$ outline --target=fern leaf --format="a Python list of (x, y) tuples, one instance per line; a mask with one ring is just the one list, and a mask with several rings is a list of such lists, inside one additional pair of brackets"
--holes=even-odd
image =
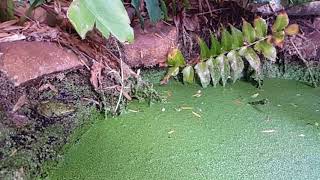
[(231, 73), (231, 77), (234, 84), (236, 81), (236, 80), (240, 79), (242, 72), (244, 68), (244, 63), (240, 55), (234, 49), (227, 54), (227, 57), (230, 63)]
[(211, 80), (210, 77), (210, 73), (208, 68), (208, 64), (207, 66), (206, 62), (199, 62), (199, 63), (195, 65), (195, 69), (198, 76), (200, 80), (202, 87), (205, 88), (209, 85)]

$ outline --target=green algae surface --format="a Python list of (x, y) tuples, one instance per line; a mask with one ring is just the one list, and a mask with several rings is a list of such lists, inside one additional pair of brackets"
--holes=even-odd
[[(118, 118), (105, 120), (99, 120), (85, 133), (81, 136), (79, 141), (67, 150), (58, 166), (49, 170), (49, 179), (135, 179), (139, 180), (146, 179), (276, 179), (320, 179), (320, 89), (315, 89), (295, 81), (270, 79), (266, 80), (262, 89), (257, 89), (245, 82), (238, 82), (232, 86), (202, 89), (198, 86), (186, 86), (173, 81), (169, 85), (157, 88), (167, 99), (165, 103), (155, 104), (150, 107), (143, 103), (134, 102), (129, 105), (126, 113)], [(266, 103), (253, 105), (248, 102), (257, 102), (262, 100)]]

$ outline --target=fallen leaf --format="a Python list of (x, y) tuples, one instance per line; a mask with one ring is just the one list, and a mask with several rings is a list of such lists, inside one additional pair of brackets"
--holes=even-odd
[(299, 32), (300, 31), (299, 26), (298, 24), (293, 24), (289, 25), (285, 30), (285, 33), (290, 36), (295, 35), (297, 35)]

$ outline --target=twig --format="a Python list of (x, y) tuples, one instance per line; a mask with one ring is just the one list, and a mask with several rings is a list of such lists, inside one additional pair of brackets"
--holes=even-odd
[(219, 8), (221, 9), (216, 9), (211, 11), (194, 14), (197, 16), (208, 14), (213, 14), (211, 13), (224, 10), (228, 10), (231, 8)]
[(307, 61), (304, 59), (301, 53), (298, 49), (295, 44), (292, 40), (291, 38), (290, 41), (292, 44), (294, 48), (298, 54), (300, 58), (306, 66), (308, 71), (309, 71), (309, 73), (311, 77), (312, 82), (315, 88), (317, 87), (317, 84), (315, 80), (312, 72)]
[(122, 68), (123, 63), (121, 51), (119, 46), (117, 42), (116, 41), (116, 45), (119, 53), (120, 62), (121, 78), (121, 88), (119, 98), (117, 104), (115, 108), (115, 111), (113, 112), (117, 112), (118, 109), (123, 95), (124, 79), (123, 70), (123, 66)]

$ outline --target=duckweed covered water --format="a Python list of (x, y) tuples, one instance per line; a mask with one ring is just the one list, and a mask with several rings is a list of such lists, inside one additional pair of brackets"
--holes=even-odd
[[(275, 179), (320, 179), (320, 89), (315, 89), (294, 81), (272, 79), (266, 81), (261, 91), (244, 82), (237, 82), (234, 86), (202, 89), (198, 86), (185, 86), (179, 83), (173, 82), (169, 85), (157, 88), (167, 97), (167, 103), (153, 105), (149, 108), (146, 104), (135, 102), (131, 103), (126, 114), (118, 118), (98, 121), (81, 137), (78, 143), (74, 145), (65, 153), (64, 160), (60, 162), (58, 166), (50, 172), (50, 179), (141, 179)], [(260, 99), (266, 102), (259, 105), (251, 105), (247, 102), (258, 102)]]

